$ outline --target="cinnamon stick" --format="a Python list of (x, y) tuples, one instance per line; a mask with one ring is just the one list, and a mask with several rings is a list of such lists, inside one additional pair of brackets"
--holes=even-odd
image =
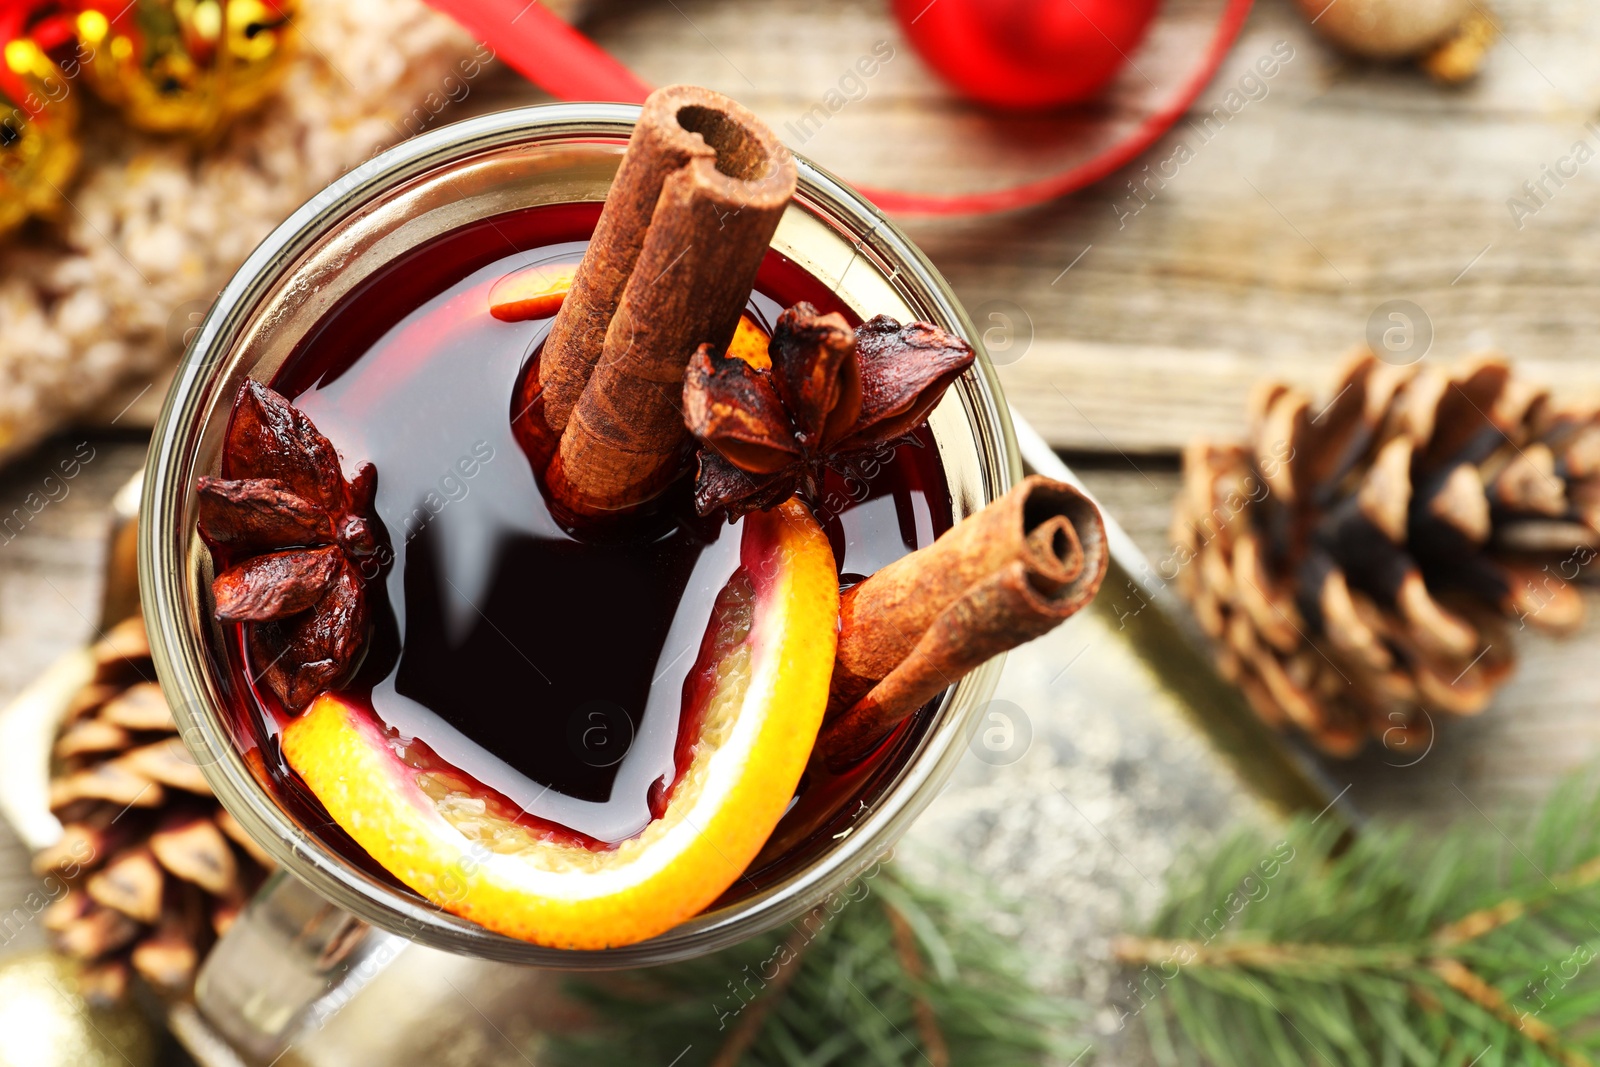
[(544, 417), (561, 442), (545, 479), (552, 495), (577, 515), (624, 511), (656, 495), (680, 472), (688, 450), (680, 403), (685, 366), (701, 343), (722, 352), (731, 340), (763, 257), (798, 181), (794, 160), (770, 129), (734, 101), (700, 87), (674, 86), (657, 90), (647, 99), (593, 237), (539, 359)]
[(885, 567), (842, 596), (841, 631), (826, 723), (816, 749), (830, 768), (842, 770), (866, 755), (894, 726), (984, 661), (1043, 634), (1087, 604), (1099, 589), (1109, 561), (1103, 522), (1095, 505), (1070, 485), (1033, 475), (981, 511), (958, 524), (932, 544)]

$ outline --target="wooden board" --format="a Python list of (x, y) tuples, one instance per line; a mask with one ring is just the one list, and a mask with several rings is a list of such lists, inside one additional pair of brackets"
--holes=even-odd
[[(1502, 0), (1494, 8), (1506, 31), (1480, 80), (1461, 90), (1441, 89), (1413, 71), (1348, 62), (1317, 42), (1286, 0), (1260, 0), (1227, 66), (1190, 117), (1138, 164), (1079, 195), (1031, 211), (967, 220), (899, 219), (955, 286), (991, 345), (1013, 402), (1074, 462), (1147, 553), (1164, 554), (1176, 448), (1193, 435), (1235, 436), (1249, 385), (1266, 374), (1318, 389), (1385, 299), (1410, 299), (1425, 309), (1436, 333), (1430, 361), (1493, 343), (1517, 357), (1524, 373), (1571, 390), (1600, 387), (1600, 362), (1589, 349), (1600, 321), (1600, 186), (1585, 168), (1517, 229), (1506, 203), (1581, 138), (1600, 93), (1590, 42), (1600, 36), (1600, 9), (1581, 0)], [(714, 0), (591, 0), (582, 26), (652, 82), (697, 81), (744, 98), (779, 129), (801, 117), (863, 55), (885, 40), (895, 49), (865, 90), (807, 139), (801, 150), (851, 180), (923, 190), (990, 188), (1040, 175), (1061, 163), (1082, 127), (1073, 117), (998, 116), (958, 100), (926, 71), (882, 5), (843, 0), (770, 0), (757, 6)], [(1542, 792), (1554, 774), (1600, 753), (1600, 720), (1581, 664), (1597, 639), (1592, 629), (1564, 643), (1524, 639), (1521, 672), (1481, 720), (1451, 724), (1428, 761), (1400, 777), (1377, 761), (1358, 793), (1364, 809), (1444, 818), (1469, 809), (1454, 781), (1481, 802), (1524, 801)], [(57, 649), (88, 632), (70, 601), (87, 611), (96, 540), (83, 534), (6, 549), (0, 573), (0, 671), (0, 692), (13, 691)], [(1252, 62), (1285, 40), (1295, 56), (1218, 134), (1199, 127)], [(513, 73), (504, 70), (475, 84), (451, 117), (548, 99)], [(1181, 142), (1196, 153), (1167, 184), (1146, 187), (1147, 205), (1129, 201), (1128, 182), (1145, 179), (1145, 163), (1172, 158)], [(1117, 94), (1104, 110), (1126, 120), (1149, 110), (1136, 88)], [(10, 473), (0, 495), (17, 499), (39, 475), (37, 458)], [(1206, 33), (1190, 0), (1172, 0), (1197, 43)], [(151, 390), (119, 424), (156, 411)]]
[[(1087, 191), (1045, 207), (1001, 216), (960, 220), (898, 219), (951, 281), (984, 330), (1006, 326), (990, 314), (1010, 315), (1018, 331), (1001, 370), (1016, 402), (1053, 444), (1078, 450), (1173, 451), (1194, 433), (1220, 434), (1238, 425), (1248, 383), (1268, 373), (1311, 385), (1328, 379), (1342, 354), (1364, 339), (1369, 318), (1387, 300), (1408, 299), (1423, 309), (1434, 330), (1431, 360), (1497, 345), (1551, 383), (1600, 389), (1600, 364), (1591, 351), (1600, 320), (1600, 159), (1591, 163), (1516, 227), (1506, 202), (1584, 138), (1600, 153), (1600, 135), (1584, 128), (1600, 97), (1592, 44), (1600, 35), (1600, 7), (1580, 1), (1505, 0), (1493, 6), (1506, 31), (1480, 80), (1462, 90), (1441, 89), (1416, 72), (1350, 63), (1319, 43), (1287, 0), (1260, 0), (1228, 63), (1192, 113), (1138, 164)], [(1039, 176), (1058, 164), (1081, 131), (1071, 117), (997, 116), (956, 99), (926, 71), (882, 5), (836, 0), (773, 0), (759, 5), (679, 0), (671, 4), (597, 4), (585, 26), (651, 82), (697, 81), (739, 96), (783, 131), (880, 40), (897, 50), (866, 88), (800, 147), (848, 180), (920, 190), (991, 188)], [(1226, 126), (1202, 122), (1280, 40), (1294, 56)], [(1159, 181), (1160, 162), (1177, 156), (1181, 144), (1193, 154), (1171, 180)], [(1150, 103), (1129, 89), (1106, 107), (1134, 112)], [(1145, 182), (1149, 163), (1158, 177), (1134, 200), (1128, 182)], [(1197, 49), (1208, 31), (1195, 20), (1186, 31)], [(1196, 6), (1175, 1), (1168, 9), (1192, 21)]]
[[(1572, 395), (1600, 390), (1600, 140), (1586, 125), (1600, 103), (1600, 67), (1594, 63), (1600, 8), (1583, 0), (1500, 0), (1492, 6), (1505, 31), (1479, 80), (1459, 90), (1441, 88), (1413, 69), (1351, 62), (1321, 44), (1288, 0), (1259, 0), (1229, 61), (1191, 113), (1135, 166), (1081, 193), (1035, 210), (971, 219), (898, 219), (957, 290), (993, 350), (1011, 400), (1056, 447), (1064, 449), (1148, 554), (1164, 555), (1177, 449), (1194, 436), (1237, 437), (1250, 385), (1268, 375), (1321, 391), (1384, 302), (1406, 299), (1421, 308), (1434, 337), (1424, 359), (1444, 362), (1493, 346), (1516, 358), (1520, 372)], [(958, 100), (925, 70), (883, 5), (837, 0), (770, 0), (760, 5), (677, 0), (673, 4), (593, 3), (585, 28), (652, 82), (697, 81), (741, 97), (782, 131), (880, 39), (897, 49), (860, 98), (837, 112), (800, 150), (851, 181), (920, 190), (992, 189), (1050, 171), (1081, 132), (1069, 116), (998, 116)], [(1387, 767), (1382, 753), (1326, 769), (1363, 811), (1443, 820), (1534, 800), (1562, 772), (1600, 755), (1600, 712), (1586, 668), (1600, 633), (1595, 625), (1563, 643), (1521, 635), (1519, 674), (1479, 720), (1441, 724), (1439, 745), (1415, 768)], [(1208, 116), (1279, 41), (1294, 55), (1226, 124)], [(1561, 186), (1544, 176), (1582, 139), (1597, 156)], [(1120, 118), (1150, 106), (1126, 81), (1105, 108)], [(1523, 182), (1544, 180), (1537, 211), (1514, 220), (1508, 200), (1530, 202)], [(1167, 9), (1191, 21), (1197, 8), (1178, 0)], [(1192, 154), (1160, 181), (1160, 162)], [(1194, 20), (1188, 29), (1196, 48), (1207, 31)]]
[[(962, 219), (897, 218), (951, 282), (988, 339), (1015, 401), (1053, 445), (1078, 451), (1172, 452), (1197, 433), (1220, 437), (1236, 433), (1249, 384), (1267, 374), (1315, 388), (1329, 380), (1343, 354), (1364, 341), (1376, 309), (1390, 300), (1411, 300), (1434, 337), (1426, 359), (1448, 360), (1491, 346), (1515, 356), (1528, 374), (1568, 389), (1600, 390), (1600, 363), (1589, 350), (1600, 324), (1600, 159), (1558, 186), (1543, 174), (1582, 140), (1600, 155), (1600, 133), (1585, 126), (1600, 99), (1600, 71), (1584, 43), (1600, 37), (1600, 8), (1580, 1), (1505, 0), (1493, 6), (1506, 31), (1479, 80), (1460, 90), (1438, 87), (1417, 71), (1351, 62), (1321, 44), (1287, 0), (1260, 0), (1225, 66), (1191, 112), (1141, 160), (1094, 187), (1049, 205), (1003, 215)], [(1155, 108), (1161, 94), (1127, 70), (1108, 99), (1086, 110), (1048, 115), (994, 113), (957, 98), (924, 67), (883, 4), (852, 0), (676, 1), (590, 0), (580, 25), (653, 84), (696, 81), (746, 101), (804, 153), (851, 181), (925, 192), (996, 188), (1037, 178), (1077, 159), (1106, 124), (1122, 131)], [(1142, 62), (1152, 70), (1189, 63), (1212, 33), (1210, 0), (1167, 0), (1171, 30)], [(504, 69), (479, 81), (440, 120), (549, 99)], [(892, 53), (844, 106), (818, 124), (813, 110), (864, 57)], [(1244, 82), (1259, 60), (1287, 47), (1293, 54), (1270, 80)], [(1530, 203), (1524, 181), (1545, 182), (1537, 210), (1514, 219), (1508, 200)], [(1241, 87), (1254, 96), (1223, 123), (1216, 111)], [(155, 406), (144, 402), (125, 418), (154, 417)]]
[[(1260, 0), (1229, 63), (1194, 113), (1137, 165), (1089, 190), (1046, 207), (986, 219), (898, 219), (950, 280), (995, 349), (1012, 399), (1056, 446), (1073, 450), (1079, 472), (1148, 553), (1164, 553), (1176, 449), (1193, 435), (1233, 436), (1250, 383), (1267, 374), (1314, 387), (1326, 380), (1384, 301), (1406, 299), (1422, 307), (1435, 333), (1430, 361), (1495, 344), (1519, 359), (1526, 372), (1569, 389), (1600, 388), (1600, 363), (1589, 348), (1600, 324), (1600, 185), (1585, 168), (1517, 228), (1506, 203), (1579, 141), (1600, 99), (1600, 69), (1592, 60), (1600, 9), (1584, 0), (1499, 0), (1493, 5), (1507, 32), (1481, 80), (1462, 91), (1441, 90), (1413, 71), (1352, 64), (1317, 44), (1287, 0)], [(994, 188), (1059, 167), (1084, 125), (1074, 116), (996, 116), (955, 99), (920, 65), (881, 3), (856, 0), (595, 0), (583, 26), (652, 82), (694, 81), (738, 95), (781, 130), (801, 117), (881, 40), (896, 50), (865, 91), (808, 138), (800, 150), (852, 181), (922, 190)], [(1324, 767), (1361, 811), (1440, 823), (1541, 796), (1558, 773), (1600, 753), (1600, 724), (1589, 667), (1600, 624), (1564, 644), (1523, 638), (1520, 674), (1480, 719), (1442, 724), (1439, 744), (1415, 767), (1385, 766), (1382, 755)], [(80, 493), (41, 513), (28, 538), (0, 546), (0, 699), (92, 629), (101, 528), (96, 511), (143, 454), (127, 440), (91, 464)], [(1038, 823), (1064, 819), (1087, 876), (1139, 887), (1119, 856), (1136, 840), (1150, 846), (1155, 868), (1181, 819), (1125, 790), (1108, 808), (1069, 812), (1041, 789), (1026, 810), (985, 780), (963, 780), (922, 833), (996, 833), (997, 849), (1026, 852)], [(1102, 783), (1074, 761), (1110, 768), (1108, 789), (1129, 775), (1159, 793), (1156, 770), (1185, 763), (1093, 731), (1113, 720), (1039, 700), (1063, 724), (1012, 779), (1090, 783), (1071, 803), (1091, 801)], [(1284, 40), (1295, 58), (1219, 132), (1201, 133), (1202, 121), (1255, 62)], [(0, 478), (0, 511), (16, 507), (72, 442), (58, 439)], [(477, 84), (453, 116), (546, 99), (504, 72)], [(1128, 183), (1145, 179), (1144, 164), (1173, 158), (1183, 144), (1194, 157), (1132, 201)], [(1104, 106), (1118, 121), (1133, 121), (1152, 106), (1133, 87)], [(0, 889), (14, 896), (21, 856), (0, 855)], [(1170, 9), (1193, 20), (1192, 0), (1169, 0)], [(1046, 644), (1038, 651), (1057, 660), (1077, 651)], [(1054, 660), (1027, 667), (1052, 682)], [(1053, 859), (1048, 854), (1032, 870), (1043, 880)]]

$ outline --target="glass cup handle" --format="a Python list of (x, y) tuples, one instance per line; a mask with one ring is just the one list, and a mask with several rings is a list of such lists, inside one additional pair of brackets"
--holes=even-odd
[(324, 900), (298, 879), (281, 870), (269, 879), (210, 952), (196, 979), (195, 999), (202, 1016), (241, 1053), (262, 1063), (274, 1062), (298, 1037), (318, 1029), (412, 944), (408, 939), (373, 928)]

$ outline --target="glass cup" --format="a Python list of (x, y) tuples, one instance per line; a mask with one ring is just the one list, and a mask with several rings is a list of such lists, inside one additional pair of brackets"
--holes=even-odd
[[(899, 743), (902, 750), (863, 783), (850, 831), (796, 843), (756, 886), (732, 892), (707, 912), (648, 942), (602, 951), (558, 950), (509, 939), (443, 911), (323, 841), (313, 820), (274, 794), (275, 784), (245, 757), (250, 741), (237, 735), (237, 695), (225, 670), (224, 635), (209, 613), (211, 557), (196, 530), (196, 477), (217, 472), (232, 400), (243, 379), (269, 380), (323, 315), (374, 272), (425, 241), (487, 216), (538, 205), (604, 199), (639, 108), (626, 105), (558, 104), (507, 111), (455, 124), (405, 142), (352, 170), (294, 214), (263, 242), (223, 290), (184, 358), (155, 432), (145, 477), (139, 540), (140, 587), (156, 668), (181, 730), (220, 801), (296, 881), (276, 879), (216, 948), (202, 981), (202, 1005), (215, 1018), (253, 1002), (250, 1030), (264, 1032), (327, 993), (327, 981), (295, 981), (292, 970), (325, 967), (361, 942), (364, 929), (334, 910), (411, 941), (460, 954), (565, 970), (649, 966), (709, 953), (796, 919), (843, 890), (880, 858), (940, 789), (961, 757), (979, 709), (992, 693), (1001, 665), (995, 660), (962, 679)], [(857, 314), (930, 321), (971, 341), (980, 357), (929, 419), (958, 519), (1001, 495), (1020, 474), (1020, 463), (1002, 393), (976, 332), (944, 280), (898, 229), (842, 181), (798, 157), (799, 187), (772, 245), (835, 290)], [(222, 974), (218, 968), (275, 952), (282, 966)]]

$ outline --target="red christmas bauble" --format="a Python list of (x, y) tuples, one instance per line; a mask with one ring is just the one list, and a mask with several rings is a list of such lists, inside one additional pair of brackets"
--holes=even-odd
[(1043, 107), (1082, 100), (1094, 94), (1114, 76), (1141, 41), (1161, 1), (1157, 0), (893, 0), (894, 10), (906, 34), (925, 61), (957, 90), (982, 103), (1015, 108)]

